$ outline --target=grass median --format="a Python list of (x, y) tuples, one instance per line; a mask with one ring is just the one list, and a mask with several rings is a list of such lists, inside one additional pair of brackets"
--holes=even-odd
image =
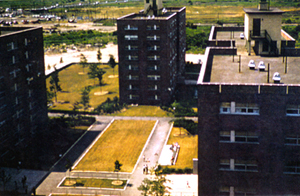
[(180, 148), (177, 161), (174, 166), (169, 166), (167, 167), (179, 169), (180, 168), (182, 169), (187, 167), (189, 168), (193, 168), (193, 158), (198, 158), (198, 135), (191, 135), (186, 129), (178, 127), (173, 127), (173, 128), (170, 134), (167, 144), (169, 145), (173, 144), (177, 142), (180, 146)]
[[(120, 180), (108, 179), (90, 178), (66, 178), (60, 186), (61, 187), (83, 187), (102, 188), (109, 188), (120, 189), (124, 189), (125, 186), (127, 182), (127, 180)], [(116, 184), (113, 182), (121, 182), (120, 184)]]
[(111, 125), (103, 134), (89, 151), (73, 170), (90, 171), (105, 171), (114, 172), (114, 164), (117, 159), (122, 165), (120, 172), (132, 172), (133, 169), (152, 130), (155, 124), (155, 121), (133, 120), (115, 120)]

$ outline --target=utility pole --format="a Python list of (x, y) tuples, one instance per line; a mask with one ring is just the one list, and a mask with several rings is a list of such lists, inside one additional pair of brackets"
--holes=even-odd
[(268, 66), (267, 79), (267, 83), (269, 83), (269, 76), (270, 68), (270, 64), (268, 62)]

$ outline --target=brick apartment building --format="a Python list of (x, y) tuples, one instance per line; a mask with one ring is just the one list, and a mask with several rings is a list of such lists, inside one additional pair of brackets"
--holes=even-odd
[(119, 71), (119, 78), (120, 100), (123, 103), (132, 104), (156, 105), (167, 104), (171, 102), (175, 95), (176, 84), (182, 77), (184, 72), (185, 64), (186, 39), (185, 32), (185, 7), (180, 8), (172, 7), (163, 8), (161, 0), (152, 0), (154, 1), (145, 0), (145, 9), (138, 13), (134, 13), (118, 18), (117, 22), (118, 34)]
[[(300, 84), (298, 64), (300, 60), (299, 57), (288, 57), (288, 70), (282, 61), (282, 57), (265, 57), (253, 55), (249, 56), (244, 40), (239, 38), (239, 34), (245, 30), (241, 27), (217, 28), (213, 27), (209, 42), (210, 47), (206, 48), (206, 58), (201, 68), (198, 83), (198, 113), (199, 117), (198, 146), (198, 195), (299, 195), (300, 167)], [(281, 78), (279, 83), (273, 83), (272, 77), (275, 72), (280, 72)], [(257, 66), (259, 61), (264, 61), (267, 66), (265, 71), (259, 71)], [(256, 64), (256, 69), (249, 69), (248, 63), (252, 59)], [(234, 56), (238, 53), (243, 54), (240, 59)], [(236, 37), (232, 41), (231, 37)]]
[(39, 130), (40, 126), (44, 124), (47, 120), (46, 91), (44, 61), (43, 43), (42, 28), (14, 27), (0, 27), (0, 111), (0, 159), (6, 157), (8, 152), (14, 149), (17, 145), (26, 143), (26, 139), (30, 137)]

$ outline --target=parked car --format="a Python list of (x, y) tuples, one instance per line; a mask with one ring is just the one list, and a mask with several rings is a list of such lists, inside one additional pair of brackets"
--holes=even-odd
[(248, 64), (248, 67), (251, 69), (255, 69), (255, 64), (254, 60), (250, 60)]
[(244, 33), (241, 33), (240, 35), (240, 39), (244, 39), (245, 38)]
[(261, 71), (264, 71), (266, 67), (265, 66), (264, 62), (262, 61), (260, 61), (258, 65), (258, 69)]
[(273, 79), (274, 83), (280, 83), (281, 78), (279, 73), (277, 72), (275, 72), (272, 79)]

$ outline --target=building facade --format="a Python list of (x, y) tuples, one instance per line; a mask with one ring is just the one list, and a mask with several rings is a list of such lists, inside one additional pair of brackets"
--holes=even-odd
[(174, 96), (177, 81), (183, 77), (185, 62), (186, 41), (185, 34), (185, 7), (179, 8), (161, 8), (159, 3), (153, 3), (158, 9), (154, 9), (152, 4), (145, 4), (145, 10), (137, 14), (133, 13), (117, 19), (118, 37), (119, 69), (119, 82), (120, 102), (130, 104), (155, 105), (167, 104), (171, 102)]
[(3, 159), (9, 151), (13, 150), (17, 145), (26, 143), (26, 140), (35, 134), (47, 121), (47, 106), (44, 61), (43, 42), (42, 28), (14, 27), (0, 27), (0, 113), (0, 155)]

